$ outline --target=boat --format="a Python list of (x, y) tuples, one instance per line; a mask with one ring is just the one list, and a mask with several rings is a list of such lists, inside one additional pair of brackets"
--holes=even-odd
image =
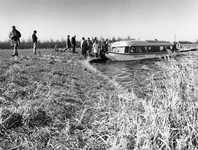
[(129, 40), (125, 41), (118, 41), (111, 44), (111, 47), (109, 51), (105, 54), (108, 59), (112, 61), (129, 61), (147, 59), (152, 59), (162, 57), (168, 57), (174, 54), (177, 54), (177, 52), (173, 51), (173, 49), (174, 43), (167, 41), (149, 40)]

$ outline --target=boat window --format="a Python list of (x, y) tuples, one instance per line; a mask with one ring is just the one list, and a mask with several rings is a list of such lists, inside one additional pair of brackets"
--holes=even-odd
[(130, 53), (134, 53), (135, 51), (135, 47), (131, 46), (130, 49)]
[(166, 49), (172, 50), (172, 47), (174, 46), (166, 46)]
[(129, 47), (125, 47), (125, 53), (130, 53), (130, 48)]
[(125, 51), (125, 47), (113, 47), (113, 52), (118, 53), (124, 53)]
[(136, 53), (142, 53), (143, 51), (143, 47), (138, 47), (140, 46), (136, 47)]
[(157, 46), (154, 46), (153, 49), (154, 52), (159, 52), (160, 50), (161, 49)]
[(159, 49), (161, 51), (165, 50), (164, 49), (164, 46), (160, 46)]
[(148, 52), (152, 52), (153, 51), (152, 47), (147, 47)]
[(143, 53), (147, 53), (148, 52), (147, 47), (142, 47), (142, 51)]
[(149, 46), (144, 48), (149, 52), (159, 52), (166, 51), (167, 45), (166, 47), (164, 46)]

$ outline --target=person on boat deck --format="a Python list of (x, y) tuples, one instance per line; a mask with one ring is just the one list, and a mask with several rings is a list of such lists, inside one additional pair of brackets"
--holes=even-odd
[(93, 46), (93, 51), (95, 58), (98, 58), (98, 46), (99, 48), (98, 42), (99, 41), (95, 40)]

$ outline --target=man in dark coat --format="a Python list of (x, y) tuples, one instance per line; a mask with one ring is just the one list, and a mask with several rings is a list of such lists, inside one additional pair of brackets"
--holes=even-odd
[(37, 31), (35, 30), (34, 30), (32, 35), (33, 49), (33, 54), (36, 54), (37, 44), (37, 39), (38, 39), (36, 35)]
[(66, 51), (68, 48), (70, 51), (71, 46), (70, 35), (67, 36), (66, 47), (64, 51)]
[(14, 50), (13, 51), (13, 55), (11, 56), (18, 56), (18, 49), (17, 51), (19, 44), (20, 46), (20, 41), (21, 33), (17, 30), (15, 26), (12, 26), (12, 30), (9, 35), (9, 37), (11, 40), (11, 46), (13, 46)]
[(87, 40), (84, 39), (84, 40), (82, 44), (82, 55), (84, 55), (84, 58), (87, 58), (87, 51), (88, 49)]
[(75, 53), (76, 43), (76, 35), (74, 35), (71, 40), (72, 42), (73, 54)]

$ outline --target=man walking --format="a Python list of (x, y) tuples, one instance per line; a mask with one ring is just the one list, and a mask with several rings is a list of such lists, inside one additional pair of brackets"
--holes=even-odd
[(10, 32), (9, 37), (11, 40), (11, 46), (13, 46), (14, 50), (13, 51), (13, 55), (11, 56), (18, 56), (18, 46), (20, 45), (20, 41), (21, 33), (17, 30), (15, 26), (12, 26), (12, 31)]
[(64, 51), (66, 51), (68, 48), (70, 51), (71, 46), (70, 35), (67, 36), (66, 47)]
[(76, 35), (74, 35), (71, 40), (72, 40), (72, 42), (73, 54), (75, 53), (76, 43)]
[(36, 54), (37, 44), (37, 39), (38, 39), (36, 35), (37, 31), (35, 30), (34, 30), (32, 35), (33, 47), (33, 54)]

